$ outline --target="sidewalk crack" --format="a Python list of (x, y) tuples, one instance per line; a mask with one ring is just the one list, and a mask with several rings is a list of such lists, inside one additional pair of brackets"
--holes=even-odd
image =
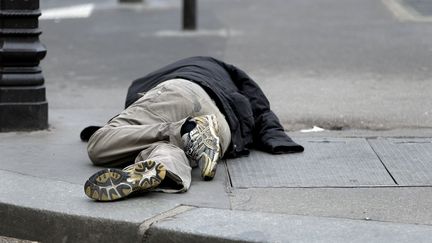
[(173, 208), (167, 211), (163, 212), (148, 219), (143, 222), (138, 228), (138, 235), (142, 235), (142, 242), (147, 242), (149, 235), (148, 231), (152, 225), (159, 222), (176, 216), (185, 212), (193, 209), (197, 207), (185, 205), (180, 205), (178, 206)]
[(383, 160), (377, 152), (373, 146), (370, 142), (369, 140), (371, 139), (365, 139), (369, 145), (372, 150), (380, 161), (384, 168), (387, 172), (393, 181), (396, 185), (400, 185), (398, 183), (386, 165)]

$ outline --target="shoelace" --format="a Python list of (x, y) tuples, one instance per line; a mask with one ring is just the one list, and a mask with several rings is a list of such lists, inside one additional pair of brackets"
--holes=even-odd
[(201, 144), (193, 138), (192, 138), (191, 134), (186, 135), (188, 136), (188, 140), (185, 146), (185, 154), (194, 159), (198, 159), (202, 152), (200, 148), (203, 145)]
[(194, 121), (198, 124), (197, 125), (194, 130), (187, 134), (187, 141), (185, 145), (185, 153), (190, 157), (196, 160), (200, 158), (203, 153), (205, 153), (206, 149), (213, 150), (215, 149), (213, 143), (213, 137), (212, 137), (208, 121), (203, 119), (198, 119)]

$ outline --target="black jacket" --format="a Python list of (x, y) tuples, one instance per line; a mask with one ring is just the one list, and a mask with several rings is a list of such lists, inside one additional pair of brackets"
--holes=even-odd
[(252, 146), (257, 149), (271, 153), (278, 153), (301, 152), (305, 149), (294, 142), (287, 136), (276, 115), (271, 111), (269, 102), (260, 88), (246, 73), (232, 65), (210, 57), (190, 57), (171, 64), (134, 81), (129, 88), (126, 100), (126, 108), (139, 98), (138, 93), (145, 92), (162, 82), (170, 79), (179, 78), (189, 80), (198, 84), (210, 95), (226, 118), (231, 130), (232, 140), (226, 155), (229, 157), (236, 157), (249, 154), (248, 147)]

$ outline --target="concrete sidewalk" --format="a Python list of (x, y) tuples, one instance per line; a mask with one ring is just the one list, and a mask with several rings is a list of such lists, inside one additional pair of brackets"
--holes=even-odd
[[(428, 242), (432, 236), (432, 213), (430, 209), (432, 198), (432, 167), (431, 162), (432, 137), (417, 138), (396, 136), (397, 130), (390, 134), (365, 132), (323, 132), (311, 134), (292, 133), (294, 139), (306, 147), (303, 154), (270, 155), (255, 151), (248, 157), (220, 162), (216, 178), (209, 182), (200, 181), (198, 170), (194, 170), (193, 184), (189, 192), (181, 194), (150, 193), (114, 203), (97, 203), (87, 198), (83, 191), (83, 183), (92, 174), (101, 168), (91, 166), (85, 151), (86, 144), (79, 140), (79, 130), (87, 124), (86, 119), (76, 119), (72, 117), (95, 119), (99, 116), (96, 112), (51, 110), (52, 130), (27, 133), (0, 133), (0, 184), (0, 235), (46, 242), (100, 242), (105, 240), (111, 242), (236, 242), (240, 241), (257, 242), (312, 242), (316, 241), (335, 242), (381, 242), (385, 240), (396, 240), (400, 242)], [(411, 130), (410, 134), (420, 133)]]
[[(180, 5), (178, 0), (147, 0), (145, 4), (131, 5), (118, 5), (115, 0), (46, 0), (41, 2), (43, 11), (83, 4), (92, 9), (87, 17), (47, 19), (40, 21), (42, 42), (47, 45), (48, 55), (42, 62), (50, 111), (50, 129), (45, 131), (0, 133), (0, 235), (45, 242), (285, 242), (429, 242), (432, 237), (432, 149), (432, 105), (430, 97), (432, 61), (431, 50), (432, 27), (427, 16), (403, 19), (393, 11), (392, 3), (407, 3), (416, 1), (388, 0), (322, 0), (317, 2), (273, 0), (199, 0), (199, 32), (180, 32)], [(194, 55), (210, 55), (234, 64), (248, 72), (257, 81), (271, 101), (272, 107), (293, 139), (306, 147), (304, 153), (275, 156), (253, 151), (249, 157), (220, 162), (215, 180), (208, 182), (201, 181), (198, 172), (194, 169), (192, 187), (186, 194), (151, 193), (113, 203), (98, 203), (86, 198), (83, 189), (84, 180), (101, 168), (92, 166), (86, 154), (86, 144), (79, 140), (79, 133), (84, 126), (102, 124), (122, 110), (127, 88), (131, 81), (175, 60)], [(301, 128), (310, 128), (315, 125), (331, 130), (317, 133), (299, 133)]]

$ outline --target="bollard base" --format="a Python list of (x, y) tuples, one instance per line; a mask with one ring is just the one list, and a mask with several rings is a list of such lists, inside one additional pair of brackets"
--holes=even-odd
[(20, 131), (41, 130), (48, 128), (48, 103), (45, 101), (41, 102), (25, 103), (0, 103), (0, 132)]
[(41, 130), (48, 128), (48, 104), (46, 98), (46, 90), (44, 85), (37, 86), (0, 86), (0, 132), (20, 131)]

